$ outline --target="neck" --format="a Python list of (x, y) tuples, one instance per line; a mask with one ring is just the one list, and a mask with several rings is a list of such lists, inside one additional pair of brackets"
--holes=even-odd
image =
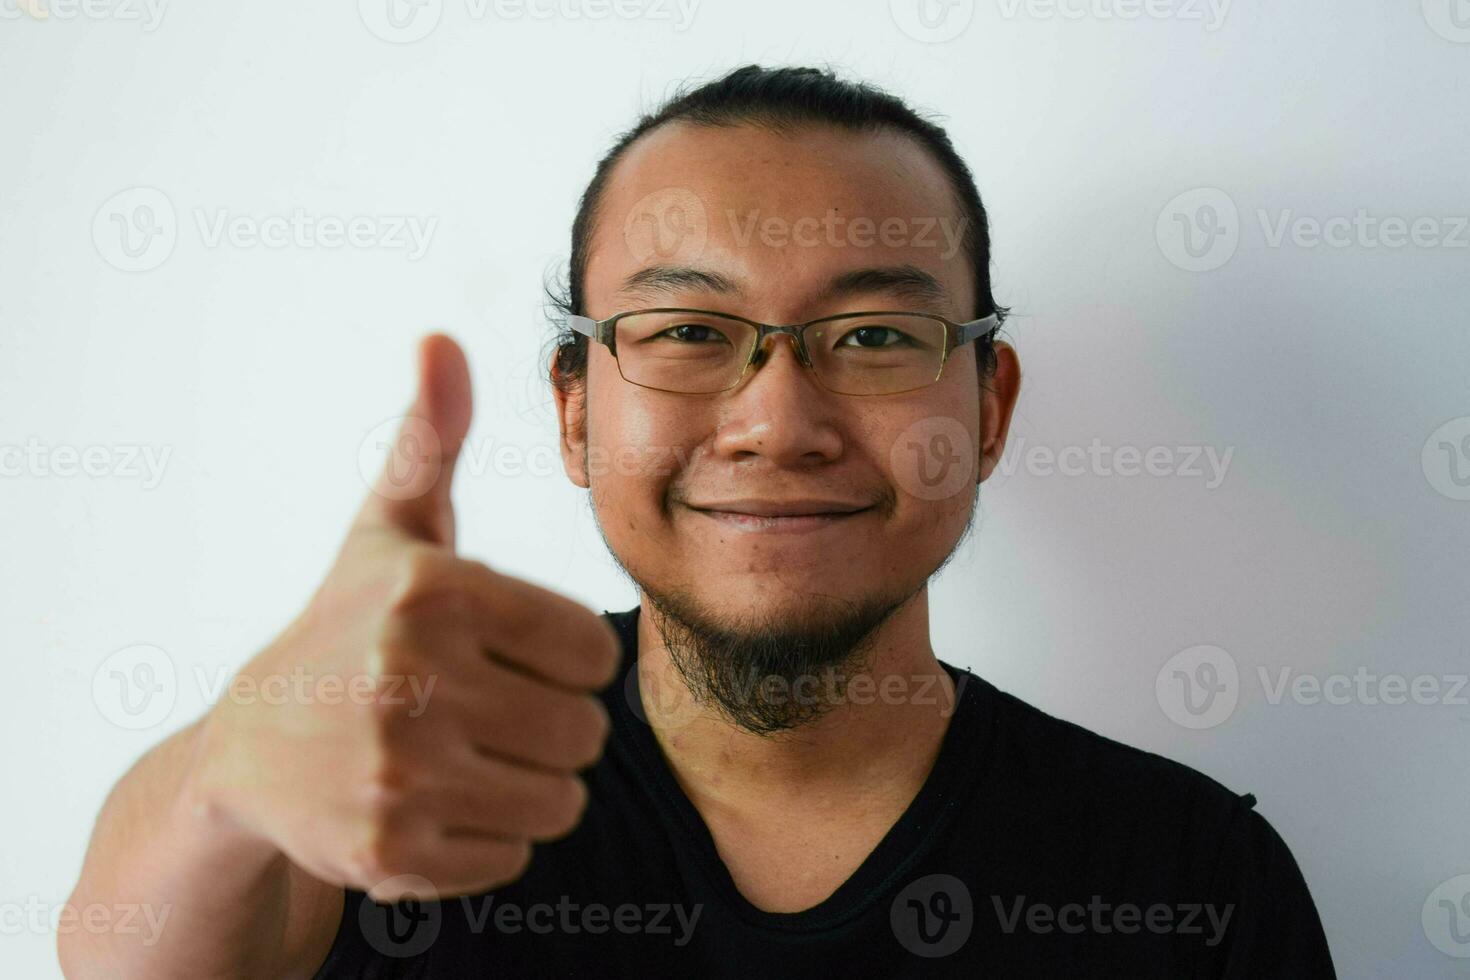
[[(865, 665), (837, 670), (847, 683), (830, 708), (796, 729), (768, 736), (756, 735), (730, 722), (713, 706), (696, 702), (664, 646), (649, 598), (643, 595), (638, 627), (638, 672), (643, 710), (674, 773), (695, 804), (788, 806), (795, 795), (831, 800), (876, 789), (910, 798), (930, 772), (955, 706), (954, 684), (933, 653), (928, 634), (927, 587), (923, 588), (877, 627)], [(825, 696), (829, 688), (815, 680), (807, 691), (779, 685), (764, 696)]]

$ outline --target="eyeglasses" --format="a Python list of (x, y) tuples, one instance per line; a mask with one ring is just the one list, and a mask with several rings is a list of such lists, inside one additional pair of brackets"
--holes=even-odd
[(770, 325), (729, 314), (682, 308), (659, 308), (625, 312), (600, 321), (574, 314), (567, 319), (571, 329), (609, 347), (624, 380), (642, 387), (675, 393), (704, 394), (734, 389), (761, 358), (767, 336), (789, 334), (802, 363), (813, 371), (820, 385), (835, 393), (857, 395), (897, 394), (936, 383), (951, 352), (969, 342), (992, 335), (1000, 328), (996, 313), (961, 325), (935, 315), (900, 312), (861, 312), (840, 314), (793, 325)]

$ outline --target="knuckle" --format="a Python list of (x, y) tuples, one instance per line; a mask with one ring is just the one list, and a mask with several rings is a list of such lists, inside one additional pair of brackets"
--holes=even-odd
[(517, 841), (507, 844), (486, 869), (490, 877), (489, 885), (496, 886), (510, 883), (520, 878), (528, 868), (532, 857), (532, 849), (529, 841)]
[(577, 778), (558, 779), (554, 789), (549, 791), (544, 818), (544, 831), (553, 838), (568, 834), (579, 825), (589, 803), (589, 794), (584, 782)]
[(601, 689), (609, 685), (616, 676), (622, 655), (620, 642), (610, 626), (602, 618), (578, 607), (580, 614), (577, 618), (586, 626), (570, 635), (574, 644), (574, 655), (579, 671), (588, 689)]
[(568, 750), (574, 765), (579, 768), (596, 763), (603, 753), (611, 723), (607, 712), (600, 702), (592, 698), (582, 698), (578, 703), (573, 717), (567, 727)]

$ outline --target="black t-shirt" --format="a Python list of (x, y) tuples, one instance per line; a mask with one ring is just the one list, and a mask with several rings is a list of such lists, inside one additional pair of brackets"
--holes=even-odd
[(1061, 721), (946, 663), (959, 697), (934, 768), (908, 809), (851, 877), (819, 905), (797, 913), (769, 913), (750, 904), (736, 889), (698, 812), (682, 792), (642, 714), (636, 681), (637, 609), (607, 615), (623, 641), (623, 671), (603, 696), (614, 722), (606, 753), (586, 775), (591, 797), (583, 822), (568, 838), (538, 847), (522, 879), (480, 896), (382, 906), (349, 889), (339, 930), (319, 977), (411, 978), (434, 977), (1007, 977), (1311, 978), (1335, 976), (1314, 902), (1287, 846), (1246, 795), (1239, 796), (1195, 770)]

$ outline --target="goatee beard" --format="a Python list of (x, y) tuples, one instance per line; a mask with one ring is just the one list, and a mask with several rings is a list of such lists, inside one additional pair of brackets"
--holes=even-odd
[(807, 616), (778, 618), (771, 616), (738, 622), (705, 614), (687, 592), (659, 593), (643, 588), (654, 610), (656, 627), (674, 665), (695, 702), (716, 709), (727, 721), (752, 734), (768, 737), (809, 724), (842, 701), (848, 680), (855, 674), (871, 671), (870, 660), (878, 628), (912, 596), (854, 601), (824, 595)]

